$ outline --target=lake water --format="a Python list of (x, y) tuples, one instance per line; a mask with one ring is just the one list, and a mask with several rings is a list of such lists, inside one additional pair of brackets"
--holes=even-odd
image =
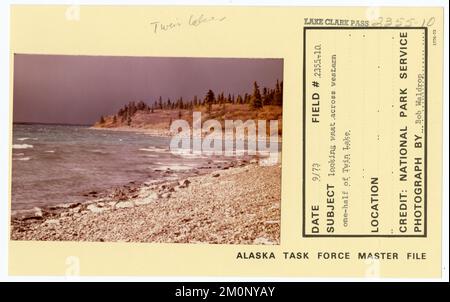
[(24, 124), (15, 124), (13, 128), (12, 175), (12, 210), (46, 206), (59, 203), (84, 201), (88, 198), (83, 195), (91, 191), (102, 191), (113, 187), (125, 185), (132, 181), (140, 182), (157, 180), (172, 179), (192, 175), (197, 169), (215, 163), (232, 160), (233, 158), (208, 157), (204, 156), (196, 157), (183, 157), (172, 154), (168, 149), (170, 138), (151, 136), (146, 134), (129, 132), (101, 130), (95, 130), (80, 126)]

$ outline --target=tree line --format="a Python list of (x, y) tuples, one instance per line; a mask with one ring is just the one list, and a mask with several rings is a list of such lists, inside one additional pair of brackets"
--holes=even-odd
[[(119, 119), (123, 122), (131, 123), (131, 117), (138, 111), (142, 111), (152, 113), (156, 110), (191, 110), (202, 106), (206, 107), (208, 112), (211, 112), (212, 106), (217, 104), (221, 105), (230, 104), (246, 104), (253, 110), (257, 110), (269, 105), (282, 106), (283, 100), (283, 82), (277, 80), (275, 88), (262, 87), (262, 90), (256, 81), (253, 84), (253, 90), (251, 94), (248, 93), (235, 95), (230, 93), (227, 96), (224, 92), (216, 93), (210, 89), (207, 91), (206, 95), (202, 98), (195, 96), (190, 100), (185, 100), (181, 97), (175, 100), (169, 99), (165, 100), (160, 96), (151, 106), (142, 101), (136, 102), (131, 102), (123, 106), (113, 118), (113, 123), (116, 123)], [(105, 122), (103, 115), (100, 119), (101, 124)]]

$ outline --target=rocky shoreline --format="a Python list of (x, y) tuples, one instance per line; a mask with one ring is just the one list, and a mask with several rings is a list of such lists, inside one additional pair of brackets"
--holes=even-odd
[(126, 126), (114, 127), (106, 127), (92, 126), (88, 128), (91, 130), (102, 130), (120, 132), (132, 132), (145, 134), (153, 136), (162, 137), (172, 137), (172, 134), (169, 129), (153, 128), (143, 128)]
[[(175, 135), (169, 129), (157, 128), (143, 128), (126, 126), (114, 127), (105, 127), (93, 126), (88, 128), (91, 130), (101, 130), (117, 132), (131, 132), (149, 135), (151, 136), (172, 138)], [(239, 136), (236, 132), (231, 135), (223, 131), (221, 138), (228, 140), (249, 140), (253, 139), (258, 142), (258, 137), (257, 135), (249, 137), (247, 133), (243, 132), (242, 133), (243, 136)], [(277, 134), (277, 142), (281, 144), (282, 142), (282, 136)], [(204, 138), (209, 132), (202, 132), (200, 137)]]
[(115, 188), (108, 193), (91, 191), (86, 194), (94, 199), (81, 203), (72, 203), (12, 212), (11, 219), (11, 240), (81, 241), (114, 242), (122, 241), (129, 242), (162, 242), (207, 243), (260, 244), (279, 244), (280, 229), (281, 169), (279, 164), (271, 166), (260, 166), (257, 160), (230, 163), (195, 176), (185, 177), (178, 180), (138, 184), (134, 182), (119, 188)]

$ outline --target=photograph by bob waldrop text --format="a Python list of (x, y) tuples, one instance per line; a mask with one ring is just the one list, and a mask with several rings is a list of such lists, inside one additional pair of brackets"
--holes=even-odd
[(118, 242), (207, 243), (228, 244), (280, 244), (281, 166), (282, 105), (283, 101), (283, 59), (122, 57), (14, 54), (14, 67), (11, 220), (11, 240)]

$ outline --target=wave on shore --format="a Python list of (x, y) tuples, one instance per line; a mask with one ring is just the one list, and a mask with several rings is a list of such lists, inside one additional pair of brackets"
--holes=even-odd
[(33, 145), (25, 144), (13, 144), (12, 148), (15, 149), (27, 149), (34, 148), (34, 146)]

